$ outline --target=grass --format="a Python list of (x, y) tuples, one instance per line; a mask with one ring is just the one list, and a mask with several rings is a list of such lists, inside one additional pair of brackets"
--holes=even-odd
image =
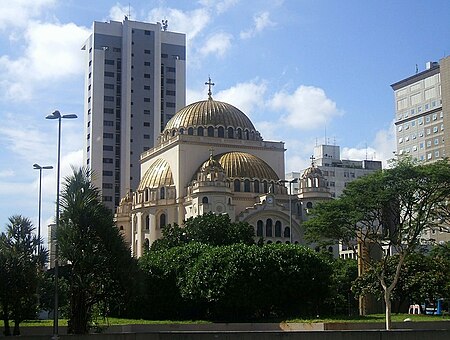
[[(378, 322), (383, 323), (385, 322), (385, 318), (384, 314), (372, 314), (374, 315), (362, 316), (340, 316), (324, 318), (310, 319), (293, 319), (283, 320), (283, 322), (290, 323), (361, 323)], [(213, 322), (201, 320), (186, 320), (182, 321), (166, 320), (153, 320), (131, 319), (109, 318), (105, 320), (101, 319), (97, 319), (96, 323), (99, 327), (110, 325), (150, 324), (207, 324)], [(398, 314), (392, 314), (392, 322), (403, 322), (404, 319), (409, 318), (414, 322), (425, 321), (450, 321), (449, 317), (438, 316), (434, 315), (420, 315)], [(21, 323), (21, 327), (45, 326), (50, 327), (53, 325), (53, 320), (27, 320)], [(67, 326), (67, 319), (59, 319), (59, 326)], [(2, 319), (0, 320), (0, 327), (4, 327)], [(269, 320), (265, 322), (271, 322), (274, 320)], [(13, 326), (12, 321), (9, 325)]]

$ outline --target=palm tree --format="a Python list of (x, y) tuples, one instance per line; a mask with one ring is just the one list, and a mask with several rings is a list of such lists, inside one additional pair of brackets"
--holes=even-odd
[(92, 318), (94, 306), (107, 306), (117, 299), (126, 287), (124, 280), (129, 279), (128, 272), (133, 267), (130, 253), (113, 221), (113, 216), (110, 210), (101, 202), (99, 190), (91, 183), (89, 170), (82, 168), (73, 170), (73, 174), (65, 179), (61, 196), (61, 209), (60, 225), (57, 235), (61, 259), (69, 264), (69, 299), (70, 303), (68, 329), (68, 333), (83, 334), (89, 332), (89, 322)]

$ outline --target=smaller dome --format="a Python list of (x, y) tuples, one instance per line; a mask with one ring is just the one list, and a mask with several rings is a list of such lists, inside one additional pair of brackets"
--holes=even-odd
[[(199, 170), (203, 169), (213, 162), (218, 162), (220, 167), (223, 168), (228, 178), (246, 178), (273, 181), (271, 180), (278, 181), (279, 177), (269, 165), (261, 159), (248, 153), (242, 152), (229, 152), (211, 157), (203, 163)], [(195, 174), (193, 180), (197, 179)]]
[(313, 165), (310, 166), (310, 167), (305, 170), (302, 176), (303, 178), (308, 177), (323, 177), (323, 174), (321, 170)]
[(141, 179), (140, 183), (138, 187), (138, 191), (143, 190), (147, 188), (155, 188), (173, 185), (174, 183), (171, 169), (169, 163), (163, 159), (159, 158), (152, 164)]

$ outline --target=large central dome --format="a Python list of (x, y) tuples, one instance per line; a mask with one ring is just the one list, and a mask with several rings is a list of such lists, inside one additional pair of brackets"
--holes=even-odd
[(256, 132), (255, 127), (247, 116), (241, 111), (232, 105), (227, 103), (213, 100), (211, 97), (209, 99), (193, 103), (180, 110), (166, 125), (165, 130), (175, 130), (202, 127), (207, 128), (211, 126), (216, 127), (221, 126), (225, 128), (242, 129), (242, 131), (248, 130), (248, 132)]

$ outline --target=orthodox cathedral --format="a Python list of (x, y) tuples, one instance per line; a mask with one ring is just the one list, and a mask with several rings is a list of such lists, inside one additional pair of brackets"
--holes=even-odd
[(143, 153), (140, 158), (141, 166), (141, 177), (139, 185), (134, 192), (129, 192), (121, 201), (115, 216), (116, 224), (131, 248), (133, 256), (138, 257), (156, 240), (161, 237), (164, 226), (175, 223), (182, 225), (184, 220), (209, 212), (220, 214), (228, 214), (232, 221), (247, 222), (254, 227), (256, 238), (261, 238), (267, 243), (304, 243), (302, 224), (308, 210), (318, 201), (331, 198), (328, 187), (320, 169), (312, 163), (299, 179), (299, 188), (297, 193), (288, 192), (288, 187), (293, 181), (284, 181), (285, 167), (285, 148), (283, 142), (265, 141), (247, 116), (237, 108), (227, 103), (213, 100), (211, 90), (211, 81), (209, 84), (208, 98), (185, 107), (176, 113), (159, 136), (155, 147)]

